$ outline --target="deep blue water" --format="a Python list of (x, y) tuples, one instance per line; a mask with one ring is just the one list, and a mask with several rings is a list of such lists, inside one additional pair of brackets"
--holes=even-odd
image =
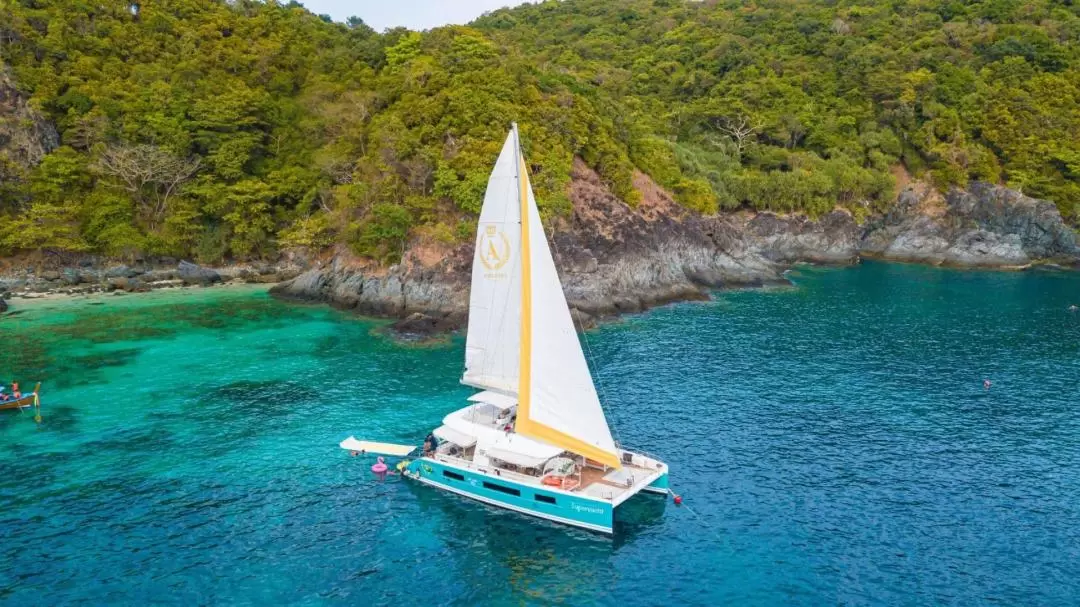
[(1080, 302), (1080, 274), (971, 272), (869, 263), (850, 269), (801, 268), (791, 274), (795, 287), (718, 293), (712, 302), (670, 306), (604, 326), (587, 335), (618, 439), (666, 459), (684, 508), (658, 497), (634, 498), (611, 539), (495, 510), (401, 480), (379, 481), (335, 444), (346, 436), (416, 443), (470, 392), (459, 384), (463, 341), (405, 347), (384, 336), (383, 325), (320, 308), (278, 303), (261, 291), (215, 289), (35, 304), (0, 321), (0, 376), (45, 381), (44, 423), (37, 428), (28, 414), (0, 413), (0, 603), (13, 605), (198, 604), (412, 605), (533, 604), (593, 605), (714, 604), (769, 605), (1075, 605), (1080, 603), (1080, 315), (1066, 309)]

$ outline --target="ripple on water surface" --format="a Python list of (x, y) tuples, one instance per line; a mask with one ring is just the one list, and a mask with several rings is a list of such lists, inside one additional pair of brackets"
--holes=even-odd
[(602, 327), (587, 338), (619, 439), (665, 458), (687, 508), (644, 496), (626, 504), (613, 539), (526, 519), (405, 482), (379, 482), (335, 445), (347, 434), (415, 444), (470, 392), (460, 385), (462, 339), (422, 347), (397, 345), (382, 333), (385, 324), (272, 300), (261, 290), (212, 289), (134, 297), (38, 303), (0, 321), (1, 343), (19, 345), (0, 352), (0, 374), (45, 382), (45, 423), (37, 428), (26, 414), (0, 413), (0, 604), (262, 603), (347, 604), (768, 604), (1075, 604), (1080, 587), (1080, 318), (1066, 309), (1080, 300), (1080, 278), (1076, 274), (965, 272), (869, 263), (852, 269), (802, 268), (792, 273), (795, 288), (717, 293), (714, 301), (667, 307)]

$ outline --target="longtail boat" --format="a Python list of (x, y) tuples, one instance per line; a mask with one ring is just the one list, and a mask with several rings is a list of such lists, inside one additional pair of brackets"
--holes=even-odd
[(9, 400), (0, 400), (0, 410), (21, 409), (39, 405), (39, 391), (41, 385), (39, 381), (34, 388), (33, 392), (21, 394), (19, 398), (14, 398), (13, 395), (8, 395)]

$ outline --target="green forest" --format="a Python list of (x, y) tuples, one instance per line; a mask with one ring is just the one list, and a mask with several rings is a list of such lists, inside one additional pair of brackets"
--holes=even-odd
[(489, 172), (511, 121), (519, 123), (539, 204), (547, 217), (569, 214), (570, 165), (579, 156), (625, 201), (635, 205), (634, 169), (647, 173), (689, 208), (705, 213), (747, 208), (821, 215), (841, 205), (861, 219), (894, 201), (899, 167), (942, 188), (976, 179), (1002, 183), (1056, 203), (1073, 226), (1080, 221), (1080, 3), (1073, 0), (783, 0), (690, 2), (682, 0), (554, 0), (488, 13), (468, 26), (375, 32), (358, 17), (339, 24), (293, 3), (205, 0), (6, 0), (0, 9), (0, 62), (30, 104), (56, 126), (60, 144), (33, 167), (0, 155), (0, 255), (32, 251), (89, 252), (111, 256), (190, 256), (205, 263), (272, 256), (286, 247), (322, 248), (344, 242), (360, 255), (393, 264), (412, 238), (453, 244), (470, 238)]

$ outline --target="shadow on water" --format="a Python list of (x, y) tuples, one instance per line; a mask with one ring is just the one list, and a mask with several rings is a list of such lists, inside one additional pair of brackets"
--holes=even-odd
[(131, 363), (140, 352), (140, 348), (126, 348), (72, 357), (69, 366), (73, 368), (77, 368), (87, 370), (93, 370), (108, 367), (124, 366)]
[(639, 535), (662, 524), (668, 501), (668, 496), (655, 494), (641, 493), (628, 500), (616, 509), (614, 525), (614, 540), (616, 549), (631, 541)]
[(159, 426), (147, 427), (143, 426), (134, 428), (126, 428), (110, 433), (109, 437), (88, 442), (83, 445), (81, 449), (97, 453), (139, 454), (166, 451), (178, 444), (172, 433), (163, 427)]
[(279, 380), (263, 381), (242, 380), (230, 383), (205, 391), (185, 400), (179, 414), (157, 413), (152, 418), (166, 423), (173, 423), (177, 418), (199, 427), (196, 436), (204, 457), (226, 456), (234, 452), (249, 440), (289, 425), (296, 416), (303, 416), (303, 411), (318, 405), (319, 395), (306, 386), (297, 382)]
[(260, 418), (285, 416), (293, 412), (299, 404), (310, 405), (313, 398), (317, 397), (310, 387), (297, 382), (280, 380), (262, 381), (242, 380), (223, 385), (202, 394), (188, 406), (196, 418), (202, 415), (212, 415), (216, 417), (221, 407), (227, 407), (236, 415), (249, 415)]
[(65, 405), (49, 405), (43, 404), (42, 409), (42, 416), (43, 420), (40, 426), (41, 430), (45, 432), (61, 434), (69, 434), (75, 431), (79, 421), (79, 413), (77, 408)]
[[(62, 434), (73, 432), (78, 424), (78, 412), (74, 407), (66, 406), (50, 406), (43, 404), (41, 410), (42, 422), (36, 425), (37, 431)], [(34, 410), (29, 408), (21, 410), (10, 410), (0, 411), (0, 433), (13, 429), (24, 424), (34, 424)]]

